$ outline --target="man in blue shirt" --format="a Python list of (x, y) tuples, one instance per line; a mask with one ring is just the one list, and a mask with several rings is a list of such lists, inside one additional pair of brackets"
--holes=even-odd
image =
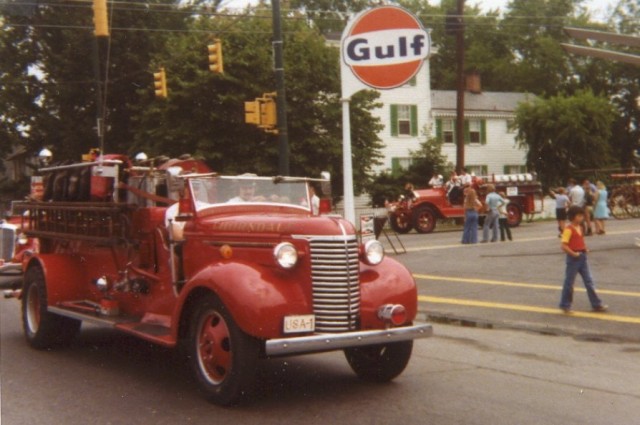
[(487, 243), (489, 240), (489, 229), (492, 228), (492, 237), (491, 242), (496, 242), (498, 238), (499, 221), (499, 208), (505, 203), (502, 197), (495, 192), (495, 186), (492, 184), (487, 184), (487, 191), (488, 193), (485, 199), (485, 203), (487, 210), (487, 215), (486, 215), (483, 227), (483, 236), (482, 243)]

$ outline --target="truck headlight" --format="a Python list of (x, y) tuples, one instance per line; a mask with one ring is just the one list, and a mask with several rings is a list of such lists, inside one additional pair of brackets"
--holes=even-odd
[(384, 248), (380, 242), (376, 240), (370, 240), (365, 243), (364, 248), (364, 259), (367, 264), (373, 265), (377, 265), (381, 263), (384, 258)]
[(27, 236), (23, 233), (19, 235), (17, 239), (17, 243), (20, 245), (26, 245), (28, 242), (29, 241)]
[(274, 258), (277, 264), (281, 267), (285, 269), (289, 269), (293, 268), (296, 264), (298, 259), (298, 254), (296, 249), (294, 245), (288, 242), (282, 242), (275, 247), (273, 252)]

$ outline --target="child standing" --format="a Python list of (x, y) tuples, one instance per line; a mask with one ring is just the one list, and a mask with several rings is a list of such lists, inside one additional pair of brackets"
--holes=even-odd
[(499, 220), (500, 235), (501, 241), (505, 241), (505, 233), (507, 237), (508, 237), (509, 241), (513, 241), (510, 227), (508, 223), (508, 213), (507, 206), (510, 201), (509, 200), (504, 192), (502, 192), (499, 194), (502, 198), (504, 203), (499, 207)]
[(556, 217), (558, 225), (559, 237), (561, 237), (564, 229), (567, 217), (567, 210), (571, 202), (569, 198), (566, 194), (565, 189), (561, 187), (556, 191), (558, 192), (550, 191), (551, 197), (555, 199), (556, 203)]
[(583, 229), (582, 225), (585, 218), (585, 210), (581, 207), (573, 206), (569, 208), (568, 217), (569, 223), (563, 231), (561, 248), (567, 254), (566, 261), (566, 273), (559, 307), (566, 313), (570, 313), (573, 299), (573, 290), (575, 279), (579, 272), (583, 280), (593, 311), (598, 312), (602, 312), (606, 311), (608, 307), (604, 304), (595, 292), (595, 286), (590, 271), (587, 259), (587, 248), (584, 240)]

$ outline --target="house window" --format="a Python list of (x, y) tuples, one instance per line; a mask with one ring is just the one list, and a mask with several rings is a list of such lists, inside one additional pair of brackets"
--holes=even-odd
[(527, 173), (527, 167), (524, 165), (505, 165), (504, 168), (504, 174), (520, 174)]
[(411, 136), (411, 109), (409, 105), (398, 105), (398, 134), (400, 135)]
[(390, 105), (390, 114), (391, 136), (417, 136), (418, 116), (417, 105)]
[(442, 120), (442, 135), (444, 143), (454, 143), (454, 128), (455, 128), (454, 124), (454, 120), (446, 119), (447, 120)]
[(482, 128), (480, 120), (473, 119), (469, 121), (469, 142), (473, 144), (480, 144), (481, 140)]
[(477, 176), (487, 176), (488, 174), (488, 166), (486, 165), (466, 165), (469, 174)]

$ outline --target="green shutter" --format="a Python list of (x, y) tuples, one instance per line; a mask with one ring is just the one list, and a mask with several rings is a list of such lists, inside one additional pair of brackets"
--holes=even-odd
[(481, 123), (480, 140), (482, 145), (486, 145), (487, 142), (486, 137), (486, 120), (482, 118)]
[(391, 136), (398, 136), (398, 109), (397, 105), (390, 105), (390, 120)]
[(465, 119), (464, 122), (464, 138), (465, 144), (469, 144), (470, 142), (470, 129), (469, 120)]
[(410, 79), (408, 84), (411, 86), (416, 86), (417, 84), (417, 80), (416, 76), (415, 76)]
[(441, 142), (445, 141), (443, 139), (442, 119), (438, 118), (437, 120), (436, 118), (436, 139)]
[(392, 158), (391, 162), (392, 164), (391, 168), (392, 172), (392, 176), (397, 176), (401, 171), (400, 162), (400, 158)]
[(411, 136), (416, 137), (418, 134), (418, 114), (417, 105), (411, 105), (411, 120), (410, 124), (411, 130)]
[(481, 167), (482, 171), (482, 175), (484, 176), (488, 176), (488, 166), (486, 165), (482, 165)]
[(504, 165), (503, 168), (503, 174), (509, 174), (509, 167), (510, 169), (509, 165)]

